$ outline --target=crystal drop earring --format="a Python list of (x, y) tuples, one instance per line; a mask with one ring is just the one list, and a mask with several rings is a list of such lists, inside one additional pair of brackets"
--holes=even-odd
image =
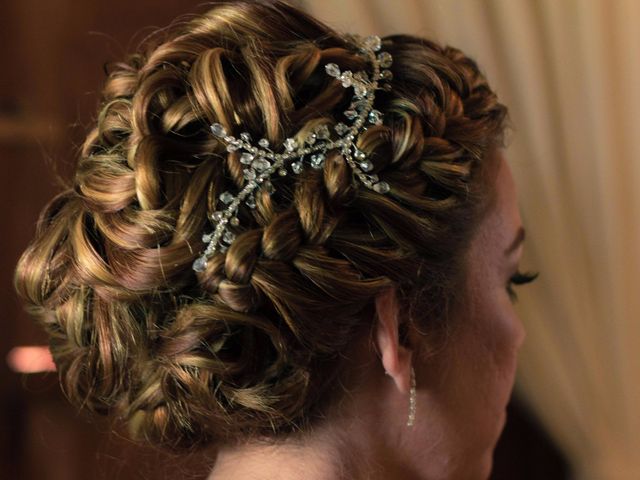
[(416, 386), (415, 371), (412, 365), (410, 375), (410, 381), (409, 404), (409, 410), (407, 424), (408, 427), (412, 427), (415, 423), (416, 407)]

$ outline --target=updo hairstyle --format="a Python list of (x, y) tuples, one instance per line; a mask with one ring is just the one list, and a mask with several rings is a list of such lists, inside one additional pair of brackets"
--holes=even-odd
[(214, 445), (260, 436), (280, 437), (316, 421), (340, 394), (334, 386), (343, 360), (358, 335), (367, 335), (375, 320), (374, 297), (386, 288), (397, 288), (404, 334), (412, 325), (431, 336), (451, 328), (446, 313), (463, 291), (464, 252), (489, 196), (487, 153), (502, 142), (506, 113), (475, 63), (458, 50), (413, 36), (394, 35), (383, 38), (382, 50), (393, 55), (391, 90), (376, 92), (376, 108), (384, 113), (384, 125), (370, 126), (356, 141), (392, 190), (384, 195), (363, 187), (337, 152), (330, 153), (323, 169), (275, 178), (275, 193), (260, 192), (255, 209), (240, 208), (241, 231), (227, 252), (214, 255), (204, 272), (196, 274), (191, 266), (204, 247), (201, 236), (212, 227), (209, 220), (221, 192), (243, 186), (238, 152), (229, 152), (211, 133), (208, 125), (219, 121), (233, 136), (245, 131), (279, 146), (287, 137), (341, 121), (353, 93), (324, 72), (329, 61), (354, 71), (371, 68), (355, 49), (352, 37), (338, 33), (299, 10), (279, 1), (222, 1), (206, 13), (178, 22), (148, 38), (137, 53), (109, 67), (96, 122), (85, 140), (71, 184), (44, 208), (35, 238), (20, 260), (16, 274), (16, 289), (48, 334), (64, 392), (73, 403), (92, 412), (112, 415), (126, 423), (134, 436), (174, 450)]

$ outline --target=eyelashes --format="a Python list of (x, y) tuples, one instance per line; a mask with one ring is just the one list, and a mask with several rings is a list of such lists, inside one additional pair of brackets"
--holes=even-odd
[(538, 272), (523, 272), (517, 271), (509, 280), (506, 288), (510, 298), (512, 302), (516, 302), (518, 298), (514, 287), (524, 285), (532, 282), (538, 278), (539, 274)]

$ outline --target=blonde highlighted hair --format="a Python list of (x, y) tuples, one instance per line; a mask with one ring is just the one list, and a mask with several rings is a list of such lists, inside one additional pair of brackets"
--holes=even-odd
[(397, 287), (406, 329), (410, 322), (434, 332), (447, 326), (446, 308), (460, 292), (464, 252), (492, 188), (484, 177), (489, 150), (500, 144), (506, 113), (475, 63), (458, 50), (417, 37), (398, 35), (383, 38), (383, 49), (394, 57), (392, 91), (378, 93), (375, 106), (385, 114), (385, 124), (371, 127), (358, 138), (358, 147), (368, 155), (380, 177), (393, 186), (386, 196), (361, 187), (337, 152), (329, 156), (323, 170), (308, 169), (303, 175), (279, 177), (276, 193), (258, 195), (256, 210), (241, 210), (242, 231), (226, 253), (213, 256), (205, 272), (196, 275), (190, 266), (203, 247), (201, 239), (220, 192), (242, 186), (242, 167), (236, 152), (228, 153), (207, 128), (217, 122), (277, 144), (303, 129), (336, 124), (351, 95), (324, 72), (324, 64), (335, 61), (342, 69), (367, 69), (348, 38), (300, 11), (280, 1), (235, 1), (218, 3), (211, 10), (155, 34), (128, 60), (112, 65), (105, 84), (97, 122), (86, 138), (73, 180), (42, 212), (35, 238), (22, 257), (16, 271), (16, 289), (48, 333), (64, 390), (73, 403), (95, 412), (112, 414), (128, 423), (133, 435), (173, 449), (234, 441), (256, 435), (281, 435), (306, 426), (340, 394), (330, 387), (339, 370), (341, 356), (374, 321), (373, 298), (384, 288)]

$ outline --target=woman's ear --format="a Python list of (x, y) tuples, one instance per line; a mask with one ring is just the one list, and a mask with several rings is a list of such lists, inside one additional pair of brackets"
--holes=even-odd
[(393, 379), (398, 390), (403, 393), (408, 393), (410, 389), (410, 374), (412, 363), (412, 350), (400, 344), (399, 337), (398, 305), (395, 287), (390, 287), (379, 293), (376, 298), (375, 303), (377, 316), (375, 330), (374, 342), (380, 354), (383, 367), (387, 374)]

